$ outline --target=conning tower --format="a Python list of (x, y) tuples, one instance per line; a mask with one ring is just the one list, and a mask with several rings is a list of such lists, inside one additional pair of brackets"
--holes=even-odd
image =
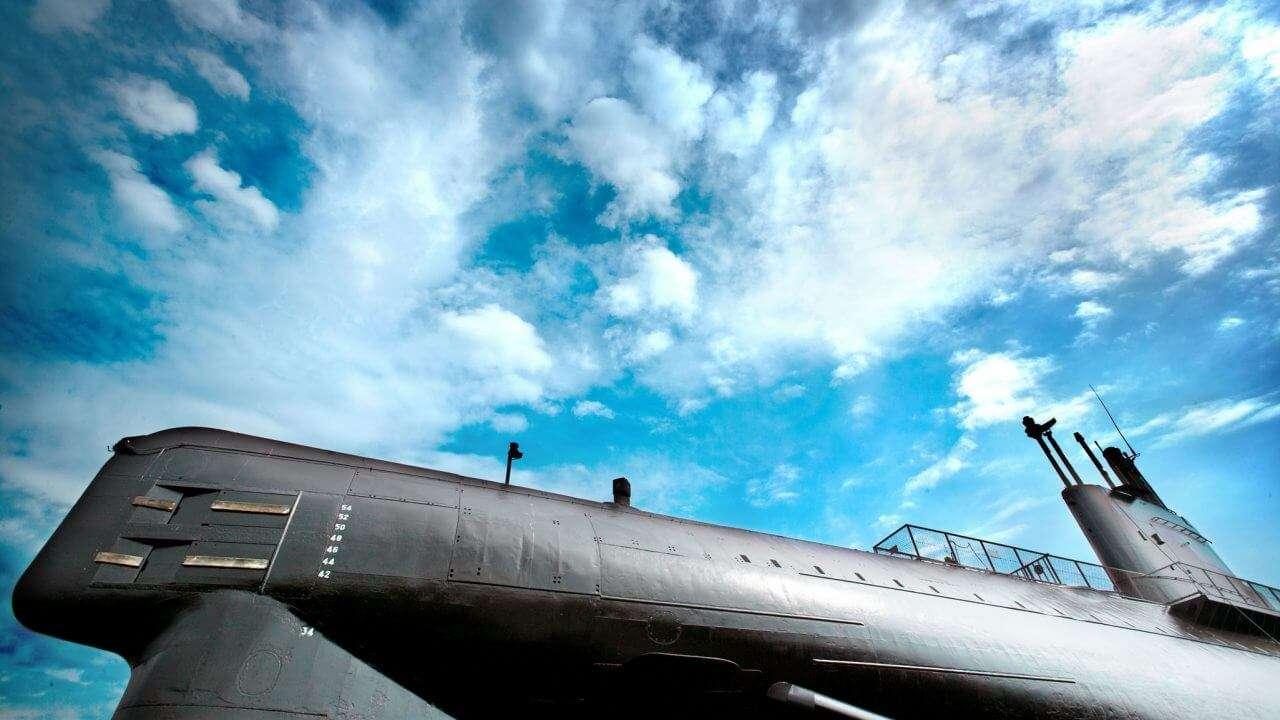
[(1102, 448), (1102, 455), (1111, 471), (1110, 475), (1079, 432), (1073, 436), (1107, 485), (1084, 483), (1051, 431), (1057, 420), (1051, 419), (1042, 424), (1029, 417), (1022, 418), (1027, 436), (1037, 441), (1064, 486), (1062, 497), (1116, 588), (1121, 594), (1170, 605), (1172, 610), (1209, 624), (1239, 624), (1243, 613), (1251, 623), (1274, 627), (1279, 615), (1249, 582), (1237, 577), (1215, 551), (1209, 539), (1197, 530), (1190, 521), (1169, 508), (1135, 464), (1136, 452), (1126, 453), (1117, 447)]

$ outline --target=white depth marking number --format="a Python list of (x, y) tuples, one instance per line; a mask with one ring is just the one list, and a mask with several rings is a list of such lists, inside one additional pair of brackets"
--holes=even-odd
[[(353, 508), (348, 504), (341, 504), (334, 523), (333, 532), (329, 537), (330, 544), (325, 548), (324, 556), (321, 560), (321, 566), (317, 573), (317, 578), (327, 580), (331, 578), (331, 570), (327, 568), (336, 565), (336, 556), (339, 552), (343, 537), (341, 533), (347, 529), (346, 522), (350, 520), (350, 513)], [(303, 628), (305, 636), (310, 634), (310, 628)]]

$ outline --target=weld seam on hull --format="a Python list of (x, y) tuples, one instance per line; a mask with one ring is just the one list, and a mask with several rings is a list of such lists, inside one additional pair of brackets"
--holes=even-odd
[(1010, 673), (953, 668), (883, 663), (867, 661), (856, 661), (816, 658), (812, 661), (816, 664), (871, 667), (882, 669), (893, 669), (968, 675), (1062, 683), (1073, 684), (1077, 681), (1073, 679)]

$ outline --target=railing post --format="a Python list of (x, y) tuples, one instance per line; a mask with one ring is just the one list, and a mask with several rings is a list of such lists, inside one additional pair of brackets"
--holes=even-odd
[(1224, 599), (1227, 597), (1220, 586), (1215, 582), (1210, 571), (1205, 570), (1201, 568), (1198, 568), (1204, 576), (1217, 592), (1219, 597)]
[(1042, 554), (1040, 558), (1051, 574), (1055, 583), (1062, 585), (1066, 585), (1062, 581), (1058, 573), (1056, 568), (1051, 561), (1051, 557), (1047, 554)]
[(994, 568), (994, 563), (991, 557), (984, 541), (978, 540), (988, 561), (988, 566), (991, 568), (992, 572), (999, 572)]
[(1084, 582), (1086, 587), (1090, 589), (1094, 589), (1082, 567), (1079, 561), (1073, 561), (1076, 565), (1079, 572)]
[(912, 526), (908, 524), (904, 526), (907, 531), (912, 544), (913, 549), (917, 558), (922, 557), (912, 531)]

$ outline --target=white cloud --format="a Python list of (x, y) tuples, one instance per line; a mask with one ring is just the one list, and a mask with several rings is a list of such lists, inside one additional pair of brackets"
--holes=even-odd
[(1072, 317), (1081, 321), (1087, 331), (1092, 331), (1103, 320), (1111, 316), (1113, 313), (1112, 309), (1094, 300), (1086, 300), (1078, 303)]
[(187, 56), (200, 76), (206, 80), (214, 89), (224, 96), (233, 97), (246, 101), (250, 95), (250, 87), (246, 79), (239, 71), (232, 67), (215, 54), (204, 50), (192, 48), (187, 50)]
[(968, 430), (1016, 419), (1035, 408), (1037, 404), (1036, 393), (1040, 380), (1052, 367), (1051, 361), (1046, 357), (1026, 358), (1007, 352), (987, 353), (971, 350), (953, 356), (953, 363), (962, 366), (956, 378), (956, 391), (963, 399), (952, 409), (961, 419), (961, 425)]
[(709, 131), (716, 150), (741, 157), (757, 148), (774, 121), (779, 99), (776, 76), (768, 72), (759, 71), (748, 74), (741, 86), (719, 92), (710, 100), (707, 110)]
[[(32, 437), (29, 456), (5, 458), (4, 482), (26, 496), (74, 500), (102, 458), (83, 449), (105, 447), (123, 435), (192, 424), (226, 428), (382, 457), (405, 459), (437, 444), (456, 428), (583, 394), (603, 370), (595, 360), (601, 349), (557, 331), (552, 344), (533, 325), (557, 278), (516, 285), (462, 265), (476, 234), (463, 220), (490, 196), (492, 175), (522, 151), (518, 128), (485, 118), (484, 64), (466, 45), (449, 7), (431, 7), (396, 29), (369, 13), (335, 13), (316, 6), (245, 56), (278, 100), (289, 104), (301, 119), (300, 150), (310, 170), (299, 209), (268, 243), (254, 233), (215, 232), (188, 221), (186, 236), (148, 257), (144, 273), (129, 253), (103, 253), (95, 261), (134, 282), (140, 297), (154, 298), (164, 335), (144, 356), (101, 365), (78, 361), (0, 363), (0, 384), (7, 388), (0, 428)], [(105, 150), (93, 156), (108, 172), (123, 219), (165, 231), (183, 229), (183, 216), (130, 157)], [(253, 191), (211, 159), (192, 168), (217, 204), (268, 223), (272, 213)], [(48, 481), (13, 486), (24, 477)]]
[(864, 421), (870, 416), (875, 413), (877, 406), (875, 399), (869, 395), (864, 394), (856, 397), (851, 404), (849, 408), (849, 412), (853, 419), (858, 422)]
[(158, 137), (195, 132), (198, 126), (196, 107), (190, 100), (176, 93), (163, 81), (135, 75), (130, 75), (120, 80), (106, 81), (105, 86), (116, 100), (119, 111), (139, 129)]
[(1064, 42), (1070, 59), (1063, 76), (1067, 92), (1064, 110), (1074, 122), (1060, 134), (1059, 141), (1078, 149), (1101, 145), (1139, 146), (1161, 133), (1180, 133), (1215, 116), (1222, 108), (1227, 81), (1217, 61), (1223, 50), (1204, 16), (1194, 17), (1172, 25), (1160, 25), (1130, 15), (1105, 24), (1098, 29), (1071, 33)]
[(657, 238), (649, 236), (642, 245), (627, 250), (628, 263), (633, 269), (632, 273), (605, 289), (605, 302), (610, 312), (617, 317), (629, 317), (650, 313), (663, 313), (687, 320), (697, 310), (698, 298), (697, 293), (698, 273), (689, 263), (658, 242)]
[(776, 400), (783, 401), (789, 401), (801, 397), (806, 393), (806, 389), (804, 385), (797, 383), (791, 383), (778, 388), (773, 392), (773, 396)]
[(527, 419), (524, 415), (516, 413), (496, 413), (490, 419), (490, 424), (495, 431), (506, 433), (518, 433), (526, 430), (529, 424)]
[(875, 527), (884, 530), (899, 527), (904, 524), (904, 519), (902, 515), (894, 513), (882, 514), (878, 516), (874, 522)]
[(666, 330), (659, 329), (642, 333), (636, 340), (629, 353), (629, 358), (636, 362), (643, 362), (660, 355), (670, 348), (675, 341), (671, 333)]
[(41, 32), (51, 33), (63, 30), (78, 33), (84, 33), (93, 30), (93, 26), (106, 12), (110, 6), (110, 0), (38, 0), (31, 12), (31, 21), (34, 27)]
[(623, 99), (603, 97), (589, 101), (575, 116), (565, 132), (576, 154), (591, 172), (615, 187), (618, 194), (600, 220), (605, 224), (615, 226), (626, 220), (651, 216), (669, 217), (673, 211), (671, 204), (681, 188), (676, 174), (674, 157), (666, 136), (652, 121), (638, 113)]
[(595, 97), (578, 110), (564, 130), (573, 153), (595, 176), (612, 185), (618, 194), (598, 220), (607, 226), (618, 227), (630, 221), (650, 217), (673, 218), (672, 202), (682, 188), (680, 174), (691, 152), (691, 143), (703, 134), (704, 108), (714, 89), (698, 64), (645, 37), (638, 39), (629, 53), (626, 79), (636, 102), (614, 96)]
[(746, 488), (748, 502), (754, 507), (765, 507), (792, 502), (799, 498), (800, 494), (797, 488), (800, 478), (800, 472), (798, 468), (792, 465), (783, 463), (776, 466), (768, 476), (754, 478), (748, 481)]
[(1224, 316), (1219, 322), (1217, 327), (1221, 331), (1230, 331), (1238, 328), (1242, 326), (1247, 322), (1244, 319), (1237, 316)]
[(1092, 322), (1102, 318), (1108, 317), (1112, 314), (1112, 310), (1108, 307), (1102, 304), (1092, 300), (1087, 300), (1079, 303), (1073, 313), (1073, 317), (1088, 322)]
[(1280, 26), (1256, 24), (1252, 24), (1245, 30), (1241, 43), (1241, 55), (1255, 67), (1257, 72), (1274, 81), (1280, 81)]
[(1095, 300), (1086, 300), (1075, 306), (1075, 313), (1071, 314), (1074, 318), (1087, 322), (1096, 322), (1096, 320), (1103, 318), (1110, 318), (1111, 314), (1111, 308)]
[(57, 668), (47, 667), (42, 670), (47, 676), (67, 682), (79, 684), (85, 684), (83, 677), (83, 670), (70, 668)]
[(1178, 411), (1159, 414), (1127, 433), (1134, 437), (1153, 436), (1157, 447), (1172, 445), (1186, 439), (1238, 430), (1280, 418), (1280, 402), (1273, 394), (1252, 397), (1239, 400), (1226, 399), (1211, 401), (1184, 408)]
[(205, 200), (196, 201), (197, 207), (223, 224), (230, 225), (240, 224), (242, 218), (247, 218), (263, 230), (273, 231), (279, 223), (279, 213), (275, 205), (265, 198), (258, 188), (243, 185), (239, 173), (222, 168), (211, 148), (188, 159), (184, 166), (193, 179), (195, 189), (213, 196), (213, 201)]
[[(35, 546), (37, 540), (44, 539), (33, 531), (26, 519), (8, 518), (0, 521), (0, 540), (9, 545), (24, 546)], [(36, 547), (32, 547), (33, 553)]]
[(614, 419), (615, 415), (614, 411), (604, 404), (598, 401), (590, 400), (584, 400), (576, 403), (572, 409), (572, 414), (577, 417), (586, 417), (591, 416), (600, 417), (606, 419)]
[(693, 140), (702, 134), (704, 104), (712, 97), (713, 88), (698, 65), (682, 58), (671, 49), (657, 44), (647, 38), (641, 38), (631, 52), (631, 70), (628, 79), (641, 107), (649, 117), (680, 139)]
[(943, 456), (924, 469), (909, 478), (903, 486), (903, 494), (908, 495), (923, 490), (932, 489), (945, 480), (955, 475), (968, 466), (968, 456), (978, 447), (976, 442), (968, 436), (962, 436), (950, 450)]
[(244, 41), (264, 38), (269, 32), (269, 27), (256, 16), (240, 7), (238, 0), (169, 0), (169, 4), (176, 16), (185, 23), (229, 40)]
[[(992, 298), (992, 288), (1043, 272), (1046, 257), (1068, 288), (1083, 294), (1118, 286), (1162, 256), (1179, 262), (1187, 275), (1204, 274), (1253, 238), (1262, 197), (1256, 190), (1207, 200), (1201, 191), (1221, 169), (1218, 159), (1190, 152), (1197, 130), (1225, 109), (1232, 80), (1219, 27), (1183, 16), (1168, 23), (1140, 17), (1118, 22), (1090, 23), (1065, 35), (1034, 79), (949, 29), (903, 12), (876, 14), (861, 31), (864, 42), (830, 46), (811, 56), (813, 80), (795, 97), (787, 123), (773, 123), (757, 152), (718, 156), (698, 184), (717, 199), (717, 217), (692, 233), (700, 274), (701, 323), (681, 341), (703, 343), (700, 357), (681, 356), (707, 378), (735, 376), (738, 389), (769, 380), (794, 357), (819, 352), (829, 356), (844, 376), (882, 357), (956, 307)], [(866, 52), (872, 40), (894, 47), (893, 52)], [(735, 348), (727, 357), (712, 349), (711, 340)], [(717, 112), (719, 94), (708, 102), (707, 113)], [(1123, 73), (1101, 69), (1133, 65)]]
[(1052, 264), (1058, 265), (1071, 264), (1081, 260), (1081, 249), (1078, 247), (1071, 248), (1056, 250), (1049, 254), (1049, 259)]
[[(1043, 77), (1031, 77), (989, 47), (953, 32), (943, 13), (887, 12), (872, 17), (856, 37), (806, 47), (800, 73), (766, 49), (745, 76), (711, 41), (683, 53), (636, 41), (640, 11), (617, 5), (605, 17), (556, 2), (493, 12), (429, 3), (392, 24), (372, 14), (302, 4), (276, 29), (229, 0), (171, 3), (182, 23), (243, 45), (255, 83), (297, 113), (308, 184), (287, 224), (261, 194), (209, 157), (205, 181), (214, 203), (277, 231), (270, 241), (197, 227), (139, 274), (128, 258), (100, 258), (158, 299), (164, 340), (148, 357), (99, 368), (69, 361), (52, 366), (5, 364), (6, 432), (19, 425), (58, 493), (73, 496), (92, 470), (82, 448), (166, 425), (212, 424), (395, 458), (429, 447), (458, 427), (578, 398), (630, 362), (684, 414), (757, 384), (772, 387), (799, 362), (829, 362), (839, 379), (851, 377), (952, 317), (955, 310), (1041, 274), (1047, 253), (1073, 248), (1055, 267), (1092, 288), (1121, 282), (1166, 255), (1199, 273), (1248, 242), (1261, 198), (1255, 194), (1205, 200), (1202, 190), (1222, 169), (1215, 157), (1192, 157), (1192, 141), (1233, 90), (1221, 56), (1232, 45), (1186, 14), (1128, 25), (1088, 22), (1064, 44), (1045, 48)], [(630, 236), (525, 274), (471, 266), (488, 226), (519, 212), (521, 159), (549, 144), (619, 192), (605, 223), (658, 217), (680, 252)], [(131, 158), (115, 153), (97, 159), (110, 173), (116, 203), (130, 222), (171, 233), (184, 228), (184, 216)], [(133, 87), (132, 121), (156, 135), (194, 131), (200, 124), (191, 102), (136, 76), (109, 88)], [(979, 383), (960, 396), (965, 421), (980, 426), (1040, 398), (1033, 389), (1000, 394)], [(679, 217), (673, 200), (695, 182), (711, 211)], [(1139, 53), (1137, 80), (1087, 70), (1123, 60), (1126, 46)], [(573, 297), (572, 280), (585, 263), (601, 284), (594, 303)], [(1034, 377), (1036, 359), (1006, 352), (1008, 362)], [(1093, 100), (1121, 104), (1115, 117), (1091, 115)], [(1029, 21), (1024, 10), (1010, 10), (1010, 28)], [(18, 458), (15, 477), (35, 462)]]
[(139, 163), (129, 156), (109, 150), (101, 150), (91, 153), (94, 160), (106, 170), (111, 186), (112, 196), (127, 222), (149, 239), (154, 239), (156, 234), (169, 235), (181, 231), (185, 224), (183, 216), (166, 192), (152, 183), (141, 171)]
[(555, 364), (536, 329), (524, 319), (497, 305), (491, 304), (470, 311), (442, 313), (440, 321), (444, 334), (454, 345), (459, 370), (476, 377), (492, 380), (492, 388), (486, 391), (496, 404), (504, 402), (534, 402), (541, 398), (543, 391), (543, 379)]
[(1068, 281), (1072, 288), (1081, 293), (1089, 293), (1108, 288), (1120, 282), (1122, 278), (1119, 274), (1088, 269), (1077, 269), (1072, 271), (1068, 277)]

